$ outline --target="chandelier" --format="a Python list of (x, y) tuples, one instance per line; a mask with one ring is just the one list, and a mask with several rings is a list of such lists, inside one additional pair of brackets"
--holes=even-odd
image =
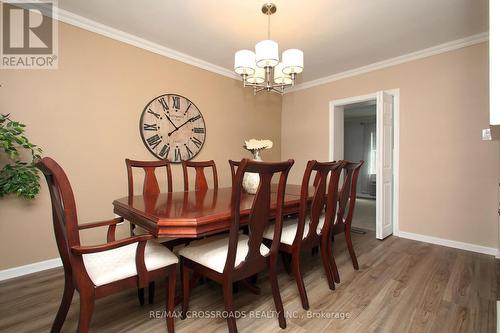
[(282, 54), (281, 63), (279, 57), (278, 43), (272, 40), (270, 36), (270, 18), (272, 14), (276, 13), (277, 8), (275, 4), (271, 3), (267, 3), (262, 6), (262, 13), (268, 16), (268, 32), (267, 39), (259, 42), (255, 45), (255, 52), (248, 50), (240, 50), (235, 53), (234, 70), (237, 74), (241, 75), (244, 87), (249, 86), (254, 88), (254, 95), (261, 91), (275, 92), (283, 94), (285, 87), (293, 86), (297, 75), (303, 71), (303, 52), (298, 49), (287, 49)]

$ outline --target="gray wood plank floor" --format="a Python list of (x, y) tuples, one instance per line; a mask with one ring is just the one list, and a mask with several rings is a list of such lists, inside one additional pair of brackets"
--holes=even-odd
[[(381, 241), (375, 239), (374, 233), (370, 231), (363, 235), (353, 234), (360, 265), (360, 271), (354, 271), (347, 253), (343, 237), (339, 235), (334, 247), (341, 278), (341, 282), (335, 291), (329, 291), (319, 256), (304, 252), (302, 259), (304, 277), (310, 304), (310, 312), (302, 310), (294, 278), (284, 272), (280, 262), (279, 284), (287, 316), (287, 330), (280, 330), (276, 318), (254, 318), (274, 309), (269, 283), (265, 274), (259, 277), (258, 283), (262, 291), (261, 295), (255, 295), (242, 288), (235, 296), (235, 309), (245, 312), (246, 317), (236, 320), (240, 332), (460, 332), (496, 332), (496, 301), (500, 295), (500, 264), (493, 257), (394, 237)], [(0, 283), (0, 332), (45, 332), (49, 330), (59, 304), (63, 285), (63, 269), (53, 269)], [(164, 318), (157, 318), (151, 313), (164, 310), (165, 291), (163, 282), (158, 282), (155, 304), (139, 306), (135, 289), (127, 291), (97, 301), (92, 322), (92, 332), (166, 332)], [(217, 283), (207, 282), (194, 288), (190, 301), (191, 311), (224, 310), (221, 288)], [(222, 318), (189, 318), (185, 320), (175, 319), (176, 332), (226, 332), (226, 321)], [(78, 320), (78, 294), (75, 295), (62, 331), (75, 332)]]

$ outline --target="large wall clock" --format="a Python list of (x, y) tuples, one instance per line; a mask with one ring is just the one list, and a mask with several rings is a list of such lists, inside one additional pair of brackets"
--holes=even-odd
[(166, 94), (157, 97), (150, 101), (145, 107), (142, 113), (140, 121), (140, 133), (145, 146), (153, 155), (159, 159), (168, 159), (176, 164), (186, 160), (189, 160), (196, 156), (202, 148), (204, 144), (206, 136), (206, 127), (204, 119), (200, 111), (195, 104), (185, 97), (174, 94)]

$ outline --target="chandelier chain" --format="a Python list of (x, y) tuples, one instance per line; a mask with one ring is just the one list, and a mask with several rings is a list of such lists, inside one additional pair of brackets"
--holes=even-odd
[(272, 39), (271, 38), (270, 33), (271, 30), (270, 29), (271, 15), (268, 14), (267, 17), (268, 15), (268, 31), (267, 36), (268, 34), (268, 40)]

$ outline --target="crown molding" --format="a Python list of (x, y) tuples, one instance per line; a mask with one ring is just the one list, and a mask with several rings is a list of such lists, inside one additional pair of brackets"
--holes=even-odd
[(175, 50), (147, 40), (137, 36), (111, 27), (73, 13), (58, 7), (57, 12), (57, 19), (62, 22), (84, 29), (139, 48), (164, 56), (199, 68), (234, 79), (241, 80), (240, 76), (236, 74), (231, 70)]
[(488, 31), (479, 34), (456, 40), (425, 49), (375, 63), (335, 74), (298, 84), (285, 91), (285, 94), (321, 85), (332, 82), (351, 77), (370, 72), (392, 66), (416, 60), (451, 51), (473, 45), (488, 41), (489, 37)]

